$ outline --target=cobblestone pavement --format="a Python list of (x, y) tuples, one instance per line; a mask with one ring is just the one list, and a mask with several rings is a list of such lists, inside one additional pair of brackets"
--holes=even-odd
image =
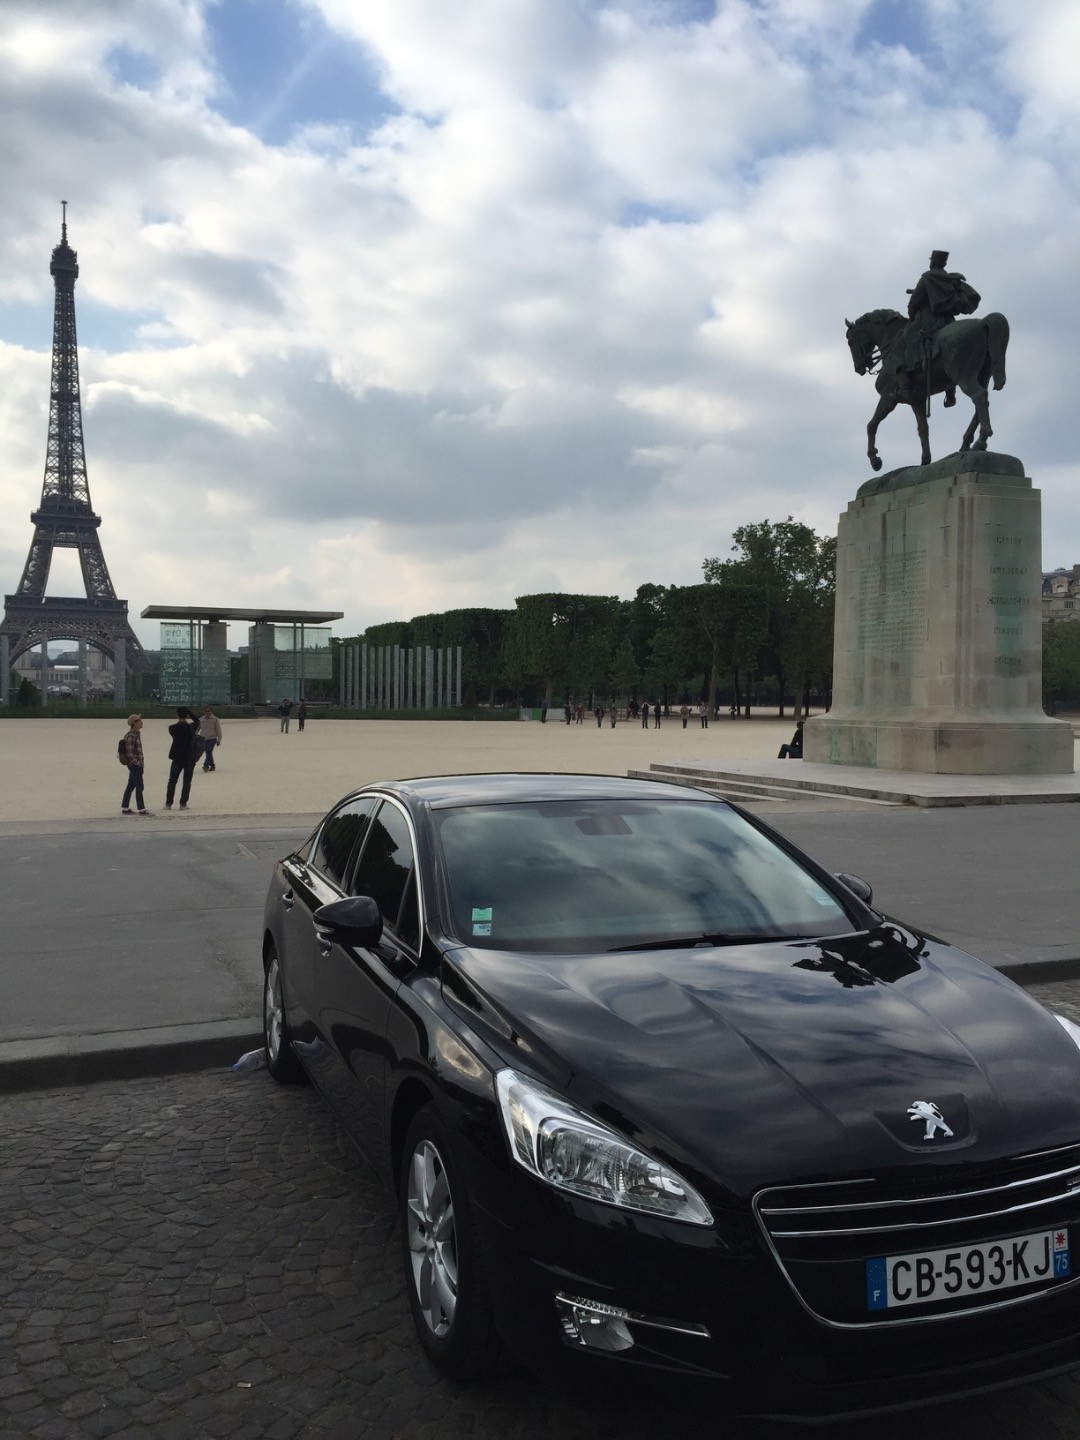
[[(322, 1101), (311, 1089), (278, 1087), (264, 1074), (213, 1073), (109, 1083), (0, 1098), (0, 1440), (83, 1440), (83, 1436), (126, 1440), (288, 1440), (293, 1437), (381, 1440), (502, 1440), (511, 1433), (518, 1440), (656, 1440), (791, 1433), (771, 1427), (734, 1426), (705, 1415), (562, 1393), (518, 1371), (481, 1386), (462, 1389), (434, 1375), (415, 1347), (399, 1274), (394, 1215), (383, 1191), (343, 1141)], [(1013, 1440), (1080, 1435), (1080, 1384), (1070, 1378), (908, 1416), (827, 1431), (859, 1440), (953, 1440), (957, 1432)]]

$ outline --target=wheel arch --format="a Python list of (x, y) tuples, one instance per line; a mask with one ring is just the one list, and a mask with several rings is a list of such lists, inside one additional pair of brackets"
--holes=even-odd
[(436, 1104), (436, 1098), (431, 1089), (419, 1077), (411, 1076), (404, 1079), (394, 1095), (390, 1117), (388, 1134), (390, 1170), (395, 1195), (399, 1192), (405, 1139), (414, 1118), (426, 1104)]

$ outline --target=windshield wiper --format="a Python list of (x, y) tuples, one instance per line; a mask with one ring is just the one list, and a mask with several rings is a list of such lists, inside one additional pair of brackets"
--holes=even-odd
[(681, 948), (693, 948), (699, 946), (720, 946), (762, 942), (774, 937), (759, 933), (715, 932), (638, 942), (610, 948), (606, 953), (620, 953)]

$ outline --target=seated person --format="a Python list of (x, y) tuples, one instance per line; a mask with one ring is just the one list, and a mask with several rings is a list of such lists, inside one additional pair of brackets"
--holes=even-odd
[(791, 742), (781, 745), (778, 754), (778, 758), (783, 759), (789, 758), (802, 760), (803, 756), (803, 720), (798, 720)]

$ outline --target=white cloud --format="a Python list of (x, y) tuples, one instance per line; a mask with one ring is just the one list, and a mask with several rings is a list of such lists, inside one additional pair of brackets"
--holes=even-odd
[[(929, 0), (911, 12), (929, 38), (919, 50), (873, 40), (871, 0), (729, 0), (703, 19), (701, 5), (560, 0), (319, 0), (307, 9), (379, 73), (389, 118), (354, 130), (295, 112), (289, 143), (275, 144), (216, 111), (238, 57), (222, 51), (216, 11), (195, 0), (72, 0), (47, 7), (11, 0), (0, 11), (8, 143), (0, 159), (8, 206), (0, 216), (0, 367), (0, 493), (12, 518), (0, 545), (9, 592), (24, 562), (44, 459), (49, 355), (15, 338), (30, 313), (47, 329), (61, 195), (82, 269), (77, 291), (88, 468), (110, 571), (132, 608), (205, 598), (343, 608), (349, 632), (379, 620), (559, 587), (629, 594), (643, 581), (697, 580), (702, 556), (724, 551), (737, 524), (792, 513), (825, 530), (866, 475), (863, 432), (875, 397), (849, 366), (842, 319), (885, 304), (902, 308), (931, 248), (942, 247), (1013, 326), (1009, 387), (993, 399), (996, 445), (1025, 459), (1055, 517), (1053, 564), (1080, 559), (1080, 518), (1070, 490), (1079, 236), (1072, 6)], [(280, 120), (326, 53), (325, 33), (261, 109)], [(878, 437), (888, 468), (915, 460), (914, 427), (895, 416)], [(934, 415), (935, 451), (951, 449), (966, 417)]]

